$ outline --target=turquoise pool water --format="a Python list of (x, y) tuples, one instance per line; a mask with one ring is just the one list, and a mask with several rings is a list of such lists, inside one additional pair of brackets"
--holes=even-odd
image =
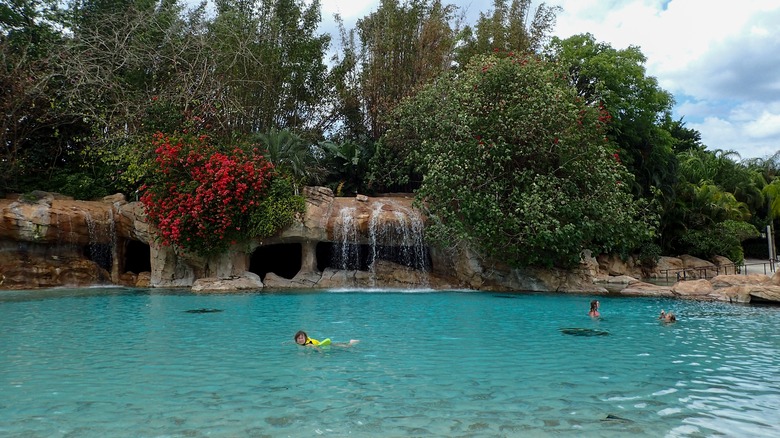
[[(644, 436), (648, 437), (777, 436), (780, 422), (780, 309), (660, 299), (462, 292), (309, 292), (274, 294), (202, 295), (170, 291), (113, 288), (0, 293), (0, 437), (299, 437), (328, 436), (391, 437)], [(362, 340), (356, 347), (317, 350), (295, 346), (291, 338), (301, 328), (317, 339)], [(667, 326), (654, 319), (661, 309), (676, 311), (681, 321)], [(602, 320), (587, 317), (589, 300), (601, 300)], [(561, 329), (584, 329), (609, 333), (603, 336), (566, 335)], [(189, 313), (199, 309), (217, 309), (221, 312)]]

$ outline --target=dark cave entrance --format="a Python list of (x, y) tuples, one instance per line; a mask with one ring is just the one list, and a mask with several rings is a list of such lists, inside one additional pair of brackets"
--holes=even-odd
[(125, 245), (124, 252), (124, 272), (131, 272), (137, 274), (144, 272), (151, 272), (151, 263), (150, 246), (142, 242), (133, 240), (128, 240)]
[(326, 242), (319, 242), (316, 249), (317, 263), (317, 270), (322, 271), (328, 268), (335, 269), (369, 271), (374, 260), (385, 260), (420, 271), (430, 271), (431, 263), (431, 256), (427, 247), (419, 248), (404, 246), (391, 246), (360, 244), (350, 244), (344, 245), (340, 243)]
[(300, 270), (302, 266), (302, 246), (299, 242), (289, 244), (276, 244), (261, 246), (256, 249), (251, 255), (249, 265), (249, 271), (256, 274), (264, 279), (267, 273), (271, 272), (285, 279), (292, 279)]

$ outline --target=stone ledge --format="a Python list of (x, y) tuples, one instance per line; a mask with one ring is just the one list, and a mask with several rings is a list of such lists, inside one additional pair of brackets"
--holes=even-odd
[(780, 304), (780, 273), (776, 273), (771, 277), (761, 274), (739, 275), (719, 275), (711, 280), (701, 279), (676, 282), (672, 287), (661, 286), (643, 282), (635, 282), (618, 292), (622, 295), (631, 296), (672, 297), (676, 298), (721, 301), (740, 303), (763, 302)]
[(258, 275), (250, 272), (244, 272), (242, 275), (223, 278), (208, 277), (199, 279), (195, 281), (191, 289), (194, 292), (231, 292), (249, 290), (258, 290), (264, 287), (263, 283)]

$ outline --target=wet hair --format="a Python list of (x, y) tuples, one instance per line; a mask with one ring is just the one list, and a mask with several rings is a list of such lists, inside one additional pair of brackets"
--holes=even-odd
[(299, 331), (295, 334), (294, 339), (297, 343), (297, 338), (301, 335), (303, 335), (305, 340), (304, 343), (310, 338), (308, 336), (303, 330)]
[(598, 306), (598, 300), (592, 300), (590, 304), (590, 311), (596, 311)]

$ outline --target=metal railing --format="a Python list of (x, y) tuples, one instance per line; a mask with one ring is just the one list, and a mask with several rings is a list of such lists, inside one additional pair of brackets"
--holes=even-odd
[(739, 274), (744, 275), (762, 273), (765, 275), (771, 275), (775, 272), (776, 260), (769, 260), (765, 262), (760, 262), (733, 264), (718, 266), (699, 267), (691, 268), (667, 269), (658, 271), (668, 282), (672, 278), (676, 278), (676, 282), (690, 279), (706, 279), (713, 278), (718, 275)]

